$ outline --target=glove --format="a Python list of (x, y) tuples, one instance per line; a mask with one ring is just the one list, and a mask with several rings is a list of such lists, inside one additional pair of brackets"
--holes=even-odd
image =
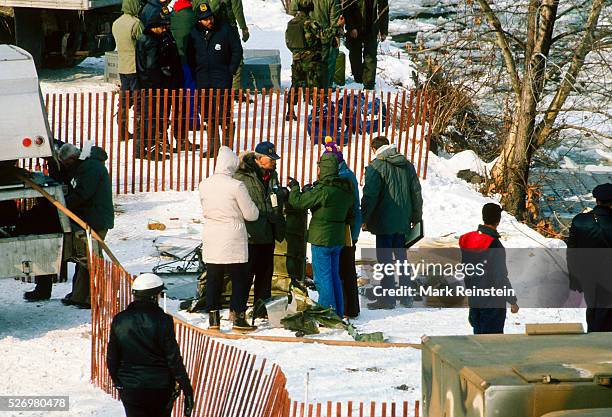
[(282, 201), (285, 202), (288, 200), (289, 191), (287, 187), (280, 187), (278, 191), (278, 194)]
[(311, 184), (307, 184), (303, 186), (302, 191), (303, 192), (308, 192), (312, 190), (313, 189), (313, 185)]
[(184, 416), (186, 417), (190, 417), (193, 411), (194, 405), (194, 399), (193, 395), (185, 395), (184, 400)]
[(295, 179), (291, 177), (288, 177), (288, 181), (287, 188), (292, 189), (295, 187), (299, 187), (299, 182)]
[(250, 34), (248, 28), (244, 28), (243, 30), (242, 28), (242, 40), (243, 42), (247, 42), (249, 40), (250, 36)]

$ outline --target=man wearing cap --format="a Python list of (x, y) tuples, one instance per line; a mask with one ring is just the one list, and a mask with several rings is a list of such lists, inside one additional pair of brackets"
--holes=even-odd
[(281, 242), (285, 236), (285, 220), (283, 214), (283, 204), (281, 191), (276, 170), (276, 161), (280, 159), (272, 142), (261, 142), (256, 147), (254, 152), (247, 152), (240, 155), (240, 165), (234, 177), (244, 183), (251, 197), (260, 212), (257, 220), (250, 222), (246, 222), (247, 231), (249, 235), (249, 275), (254, 281), (254, 301), (260, 300), (265, 301), (271, 297), (271, 287), (273, 268), (275, 241)]
[[(482, 209), (482, 219), (484, 224), (480, 225), (477, 230), (462, 235), (459, 240), (462, 256), (462, 263), (471, 267), (463, 266), (466, 272), (465, 285), (466, 289), (486, 289), (490, 288), (512, 290), (512, 286), (508, 278), (505, 249), (500, 240), (500, 236), (497, 230), (501, 220), (502, 207), (494, 203), (486, 203)], [(502, 297), (474, 297), (468, 297), (469, 311), (469, 322), (473, 328), (474, 334), (499, 334), (503, 333), (506, 316), (506, 303), (510, 304), (512, 313), (516, 314), (519, 310), (516, 296)], [(478, 265), (485, 272), (481, 274), (476, 273), (468, 274), (468, 271), (478, 271)]]
[[(214, 89), (213, 109), (218, 108), (220, 113), (223, 113), (225, 95), (232, 86), (233, 75), (237, 72), (243, 53), (241, 42), (237, 31), (230, 27), (228, 23), (218, 20), (215, 16), (212, 9), (208, 3), (201, 3), (196, 11), (196, 24), (190, 33), (187, 43), (187, 62), (196, 79), (196, 85), (198, 89)], [(229, 142), (229, 134), (231, 119), (231, 107), (228, 102), (225, 106), (225, 113), (220, 116), (226, 120), (215, 120), (216, 110), (209, 115), (207, 105), (202, 110), (203, 120), (213, 122), (207, 129), (209, 141), (214, 138), (214, 142), (209, 143), (209, 154), (211, 145), (216, 152), (219, 147), (218, 128), (225, 128), (223, 134), (225, 142)]]
[[(584, 293), (587, 306), (586, 319), (589, 332), (612, 332), (612, 277), (610, 273), (610, 266), (612, 243), (612, 182), (596, 186), (593, 191), (593, 196), (596, 201), (596, 206), (591, 212), (578, 214), (572, 221), (567, 242), (568, 249), (567, 258), (568, 268), (570, 275), (570, 288)], [(588, 248), (593, 250), (584, 250)]]
[[(136, 66), (138, 77), (139, 87), (146, 90), (152, 89), (156, 95), (156, 90), (173, 89), (182, 87), (182, 69), (178, 49), (175, 41), (169, 30), (170, 21), (158, 13), (154, 13), (146, 20), (144, 34), (138, 39), (136, 49)], [(160, 112), (158, 113), (156, 107), (156, 96), (151, 99), (153, 104), (152, 109), (146, 104), (141, 112), (144, 119), (144, 134), (134, 140), (134, 152), (136, 158), (148, 158), (152, 160), (160, 160), (169, 159), (168, 155), (164, 154), (164, 144), (167, 140), (166, 134), (163, 130), (164, 121), (169, 117), (170, 105), (164, 105), (163, 100), (160, 100)], [(149, 103), (149, 97), (144, 97), (144, 103)]]
[[(81, 219), (103, 239), (104, 239), (109, 229), (114, 228), (114, 212), (111, 183), (108, 171), (104, 164), (107, 159), (107, 153), (101, 148), (93, 145), (92, 141), (86, 141), (82, 151), (71, 144), (65, 144), (59, 149), (58, 158), (63, 167), (68, 171), (73, 173), (66, 199), (66, 206)], [(90, 308), (90, 291), (87, 249), (87, 239), (85, 231), (73, 224), (73, 254), (77, 261), (79, 266), (78, 270), (73, 281), (72, 292), (61, 301), (66, 305), (75, 305), (82, 308)]]
[[(227, 22), (230, 26), (236, 30), (240, 29), (242, 42), (247, 42), (251, 38), (244, 14), (243, 5), (242, 0), (211, 0), (209, 3), (214, 14), (221, 20)], [(232, 87), (236, 92), (235, 100), (238, 100), (238, 91), (241, 87), (241, 75), (243, 64), (242, 60), (233, 78)], [(200, 4), (205, 2), (200, 0), (193, 1), (194, 10), (197, 10)]]
[(160, 295), (164, 288), (163, 282), (156, 274), (146, 273), (138, 276), (133, 282), (132, 291), (134, 299), (125, 310), (117, 314), (112, 321), (107, 349), (107, 366), (113, 383), (119, 392), (127, 417), (170, 417), (174, 401), (178, 395), (176, 384), (184, 393), (184, 416), (189, 417), (194, 407), (193, 389), (182, 359), (174, 330), (174, 322), (172, 316), (165, 313), (158, 305)]

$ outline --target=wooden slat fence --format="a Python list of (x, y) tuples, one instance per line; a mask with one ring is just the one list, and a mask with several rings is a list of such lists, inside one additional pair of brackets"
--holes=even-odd
[[(346, 162), (362, 181), (365, 168), (372, 157), (369, 144), (374, 137), (384, 134), (414, 164), (420, 177), (426, 178), (430, 133), (433, 114), (433, 98), (423, 89), (409, 91), (383, 92), (352, 90), (264, 90), (260, 91), (208, 90), (146, 90), (131, 92), (108, 92), (52, 93), (44, 96), (53, 137), (82, 147), (84, 140), (92, 140), (108, 153), (107, 164), (116, 194), (172, 190), (195, 190), (201, 180), (213, 173), (216, 153), (219, 143), (229, 146), (237, 152), (253, 150), (257, 143), (268, 140), (274, 143), (281, 158), (277, 167), (282, 183), (289, 175), (306, 184), (316, 180), (316, 163), (323, 151), (324, 135), (328, 134), (339, 142), (344, 141), (343, 150)], [(134, 158), (137, 152), (143, 153), (145, 145), (154, 144), (163, 131), (169, 139), (160, 143), (160, 149), (171, 156), (169, 160), (161, 160), (155, 155), (142, 159)], [(292, 107), (295, 118), (287, 117)], [(187, 142), (201, 146), (188, 148)], [(251, 103), (242, 98), (249, 96)], [(128, 139), (133, 133), (136, 139)]]
[[(202, 333), (200, 329), (175, 318), (175, 331), (185, 365), (194, 388), (195, 402), (193, 417), (419, 417), (419, 405), (418, 400), (412, 407), (408, 402), (396, 403), (356, 401), (317, 403), (304, 403), (291, 400), (286, 387), (286, 377), (278, 366), (247, 352), (219, 342)], [(92, 321), (91, 382), (118, 400), (118, 392), (114, 389), (106, 364), (106, 352), (112, 318), (126, 308), (131, 300), (131, 284), (134, 278), (119, 266), (94, 255), (90, 262)], [(178, 417), (183, 415), (183, 396), (174, 405), (173, 416)]]

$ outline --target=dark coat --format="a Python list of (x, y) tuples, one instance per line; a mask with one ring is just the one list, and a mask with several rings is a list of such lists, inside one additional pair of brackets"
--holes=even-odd
[(173, 388), (176, 380), (186, 395), (193, 395), (193, 390), (183, 362), (175, 336), (173, 320), (171, 316), (165, 313), (157, 304), (150, 301), (138, 300), (131, 303), (127, 309), (116, 315), (112, 322), (107, 352), (107, 364), (109, 372), (115, 386), (128, 389), (156, 389)]
[(233, 76), (236, 72), (242, 59), (243, 50), (237, 30), (224, 22), (216, 22), (215, 27), (210, 31), (205, 30), (198, 22), (191, 31), (187, 43), (187, 58), (190, 68), (196, 79), (197, 89), (208, 88), (231, 89)]
[[(476, 269), (478, 264), (482, 266), (484, 271), (481, 275), (477, 272), (466, 274), (465, 283), (466, 288), (486, 289), (490, 288), (501, 289), (513, 289), (508, 277), (508, 272), (506, 264), (506, 255), (504, 247), (500, 240), (500, 236), (497, 231), (481, 224), (476, 231), (470, 232), (461, 236), (459, 240), (462, 256), (462, 264), (471, 265)], [(469, 307), (484, 308), (506, 308), (506, 301), (510, 304), (516, 304), (518, 299), (514, 296), (510, 296), (504, 299), (500, 297), (468, 297)]]
[(358, 30), (360, 37), (365, 37), (369, 35), (374, 36), (380, 33), (388, 34), (389, 14), (389, 4), (388, 0), (343, 0), (341, 3), (342, 12), (345, 19), (346, 30), (350, 32), (353, 28)]
[(114, 226), (114, 211), (112, 195), (112, 188), (109, 173), (104, 163), (107, 159), (107, 154), (103, 149), (96, 146), (93, 146), (89, 157), (83, 161), (79, 161), (75, 169), (70, 188), (66, 198), (66, 206), (83, 220), (94, 230), (98, 231), (112, 229)]
[(415, 224), (422, 219), (422, 200), (420, 183), (414, 167), (404, 156), (391, 146), (379, 154), (375, 159), (371, 161), (365, 172), (365, 181), (361, 203), (361, 212), (363, 221), (371, 233), (377, 235), (408, 233), (411, 228), (411, 223)]
[(183, 77), (180, 57), (176, 43), (169, 30), (160, 36), (153, 34), (150, 30), (150, 26), (147, 26), (143, 34), (138, 40), (136, 46), (136, 67), (140, 89), (172, 89), (181, 88)]
[(337, 246), (345, 246), (345, 227), (352, 224), (354, 215), (353, 210), (354, 200), (353, 187), (350, 180), (338, 176), (338, 161), (336, 156), (332, 154), (322, 154), (319, 163), (319, 178), (310, 191), (300, 192), (298, 185), (291, 188), (289, 196), (289, 204), (293, 207), (299, 209), (311, 209), (312, 215), (308, 230), (308, 242), (314, 245), (330, 247)]
[(574, 217), (570, 230), (568, 241), (567, 261), (570, 279), (570, 288), (584, 293), (585, 300), (589, 308), (587, 312), (587, 320), (589, 331), (612, 331), (612, 276), (610, 272), (612, 268), (612, 220), (612, 209), (604, 206), (596, 206), (592, 212), (580, 214)]
[(351, 235), (353, 242), (358, 240), (361, 229), (362, 220), (360, 208), (360, 199), (358, 182), (355, 175), (352, 170), (349, 169), (345, 161), (339, 162), (339, 175), (340, 177), (348, 179), (351, 183), (353, 187), (354, 197), (353, 211), (354, 217), (353, 222), (351, 225)]
[[(271, 244), (276, 240), (280, 242), (285, 238), (285, 220), (282, 214), (283, 203), (276, 171), (272, 171), (268, 179), (264, 180), (264, 174), (255, 161), (255, 156), (254, 152), (249, 152), (241, 155), (239, 167), (234, 176), (234, 178), (244, 183), (248, 191), (251, 198), (259, 210), (259, 218), (255, 221), (245, 221), (250, 244)], [(274, 208), (272, 203), (273, 195), (275, 196), (277, 204)]]

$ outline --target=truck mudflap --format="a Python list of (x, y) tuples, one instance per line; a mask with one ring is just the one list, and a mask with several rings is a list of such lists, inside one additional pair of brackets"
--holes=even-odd
[(19, 236), (0, 239), (0, 278), (13, 278), (17, 279), (22, 278), (29, 281), (34, 277), (40, 275), (50, 275), (59, 273), (61, 264), (64, 235), (61, 232), (56, 234), (34, 235)]

